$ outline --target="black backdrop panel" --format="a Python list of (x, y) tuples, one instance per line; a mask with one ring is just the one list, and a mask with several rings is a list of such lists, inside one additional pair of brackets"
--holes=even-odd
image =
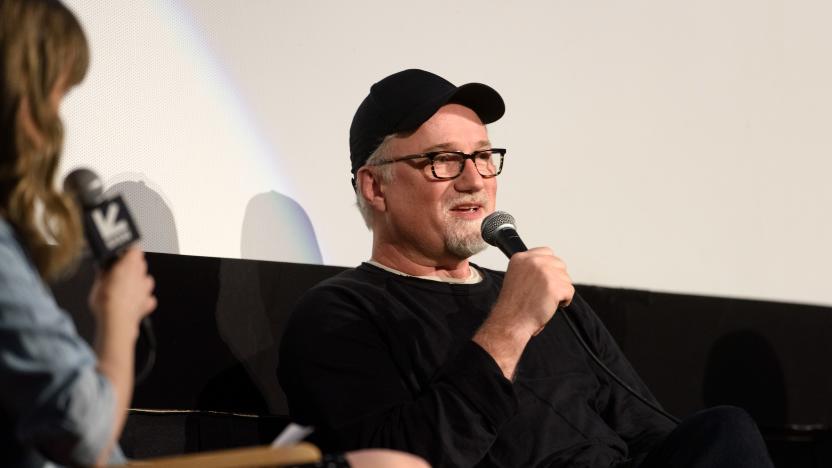
[[(146, 253), (149, 269), (156, 281), (155, 293), (159, 304), (151, 319), (157, 342), (157, 358), (150, 376), (136, 386), (132, 407), (150, 409), (177, 409), (219, 411), (249, 414), (287, 415), (286, 400), (278, 385), (275, 371), (282, 329), (295, 302), (311, 286), (343, 269), (325, 266), (150, 253)], [(75, 275), (53, 286), (57, 300), (75, 319), (81, 334), (91, 342), (94, 330), (87, 306), (87, 294), (94, 275), (90, 264), (84, 261)], [(137, 368), (141, 366), (147, 351), (145, 337), (141, 336), (137, 350)]]
[(640, 374), (666, 408), (682, 417), (702, 408), (731, 403), (749, 410), (760, 425), (771, 427), (828, 427), (832, 421), (830, 398), (832, 394), (832, 373), (830, 369), (832, 326), (832, 308), (792, 304), (580, 286), (579, 290), (604, 321)]
[[(156, 279), (159, 307), (151, 317), (158, 344), (156, 364), (148, 378), (136, 386), (132, 407), (141, 409), (130, 416), (122, 441), (127, 453), (136, 457), (266, 443), (288, 421), (286, 402), (275, 373), (282, 330), (295, 301), (311, 286), (344, 269), (340, 267), (148, 253), (149, 270)], [(650, 388), (669, 411), (682, 417), (702, 408), (729, 403), (746, 408), (763, 428), (768, 443), (789, 466), (829, 466), (829, 428), (832, 423), (832, 373), (830, 367), (832, 328), (832, 308), (793, 304), (662, 293), (579, 285), (576, 289), (592, 305)], [(82, 335), (90, 339), (94, 327), (85, 304), (94, 269), (85, 261), (73, 276), (53, 286), (58, 302), (72, 314)], [(140, 368), (147, 351), (144, 336), (138, 341), (137, 360)], [(155, 427), (175, 436), (147, 439)], [(238, 427), (238, 431), (216, 430), (223, 427)], [(150, 413), (146, 411), (177, 410), (169, 413)]]

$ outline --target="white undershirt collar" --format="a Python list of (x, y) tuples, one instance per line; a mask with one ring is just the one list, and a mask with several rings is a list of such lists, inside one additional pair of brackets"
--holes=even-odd
[(460, 284), (474, 284), (482, 281), (482, 276), (476, 268), (469, 265), (469, 277), (460, 279), (454, 278), (441, 277), (434, 275), (417, 276), (408, 274), (382, 264), (370, 258), (367, 263), (387, 271), (401, 276), (412, 277), (434, 281), (447, 283)]

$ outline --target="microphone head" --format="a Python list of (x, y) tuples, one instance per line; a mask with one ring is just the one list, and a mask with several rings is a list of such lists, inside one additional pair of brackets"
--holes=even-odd
[(65, 177), (63, 187), (66, 192), (70, 193), (85, 207), (96, 205), (101, 199), (103, 191), (103, 184), (101, 180), (92, 170), (85, 168), (79, 168), (74, 170)]
[(509, 228), (516, 230), (515, 220), (510, 214), (500, 211), (495, 211), (483, 219), (481, 226), (481, 234), (484, 241), (493, 246), (497, 246), (497, 233), (503, 229)]
[(106, 268), (112, 261), (120, 256), (124, 249), (140, 239), (138, 229), (131, 216), (125, 200), (120, 195), (106, 196), (103, 191), (103, 184), (101, 180), (92, 170), (85, 168), (80, 168), (72, 171), (64, 180), (64, 190), (73, 196), (79, 205), (86, 239), (95, 259)]

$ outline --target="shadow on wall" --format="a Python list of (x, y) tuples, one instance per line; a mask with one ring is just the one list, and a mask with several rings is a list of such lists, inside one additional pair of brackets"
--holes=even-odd
[[(252, 350), (273, 350), (262, 341), (274, 342), (260, 302), (242, 300), (258, 282), (248, 285), (244, 275), (228, 283), (228, 272), (221, 261), (205, 259), (197, 271), (179, 271), (183, 264), (174, 257), (166, 257), (155, 262), (157, 281), (156, 294), (161, 307), (153, 317), (153, 326), (160, 346), (157, 351), (159, 359), (147, 381), (138, 385), (133, 404), (139, 408), (167, 407), (162, 402), (175, 402), (178, 407), (198, 410), (243, 412), (263, 415), (270, 409), (286, 409), (275, 380), (263, 366), (271, 361), (263, 354), (252, 356)], [(179, 254), (180, 248), (174, 215), (156, 185), (141, 174), (129, 173), (118, 176), (124, 180), (113, 185), (106, 191), (106, 196), (123, 195), (141, 234), (140, 245), (145, 251), (166, 254)], [(183, 439), (179, 441), (188, 452), (200, 450), (205, 430), (231, 437), (232, 428), (204, 427), (211, 419), (200, 413), (185, 413)], [(145, 343), (140, 338), (138, 356), (146, 356)], [(186, 342), (187, 348), (170, 348), (164, 344)], [(238, 302), (235, 307), (227, 307), (229, 296)], [(160, 381), (179, 382), (175, 386), (159, 385)], [(222, 290), (220, 282), (228, 286)], [(171, 444), (159, 443), (164, 448)], [(268, 402), (263, 395), (270, 395)], [(174, 282), (170, 278), (182, 278)]]
[(703, 385), (703, 396), (706, 407), (721, 405), (733, 405), (746, 409), (761, 427), (783, 428), (786, 423), (787, 415), (787, 399), (784, 374), (780, 362), (772, 345), (760, 334), (746, 330), (733, 332), (718, 339), (709, 351)]
[[(322, 256), (311, 221), (302, 206), (291, 198), (274, 191), (256, 194), (247, 204), (241, 232), (241, 259), (248, 259), (313, 264), (323, 264)], [(140, 245), (147, 252), (178, 254), (180, 249), (175, 219), (173, 213), (156, 185), (141, 174), (123, 174), (117, 177), (129, 179), (112, 185), (106, 192), (106, 196), (123, 195), (137, 224), (141, 235)]]
[[(275, 376), (280, 337), (277, 332), (288, 317), (291, 304), (281, 303), (278, 297), (285, 288), (292, 288), (293, 281), (281, 275), (278, 266), (267, 262), (227, 261), (215, 259), (205, 264), (198, 275), (191, 274), (187, 281), (176, 281), (176, 286), (159, 283), (156, 291), (164, 312), (176, 310), (177, 317), (168, 317), (163, 313), (154, 314), (154, 326), (163, 342), (168, 331), (188, 338), (196, 349), (179, 352), (192, 355), (189, 369), (194, 372), (187, 389), (198, 395), (197, 401), (186, 406), (216, 411), (228, 410), (226, 402), (238, 400), (233, 410), (259, 414), (286, 414), (288, 410)], [(251, 259), (312, 264), (323, 263), (313, 227), (304, 209), (290, 197), (272, 191), (255, 195), (246, 206), (241, 239), (241, 257)], [(124, 197), (140, 230), (142, 248), (151, 253), (180, 254), (175, 217), (158, 188), (142, 174), (129, 173), (118, 175), (124, 180), (113, 185), (105, 192), (109, 197), (119, 193)], [(182, 377), (176, 368), (168, 368), (165, 364), (182, 363), (169, 357), (176, 351), (159, 349), (161, 360), (149, 379)], [(160, 259), (157, 264), (159, 279), (175, 277), (179, 263), (173, 258)], [(202, 381), (206, 360), (223, 369), (220, 373)], [(152, 409), (159, 396), (140, 392), (138, 403)], [(237, 382), (237, 389), (228, 388), (227, 382)], [(186, 329), (178, 329), (175, 324), (188, 323)], [(168, 318), (176, 323), (167, 324)]]
[(117, 183), (111, 186), (105, 193), (107, 197), (119, 194), (123, 196), (138, 227), (141, 238), (139, 243), (143, 250), (151, 252), (176, 254), (180, 251), (175, 220), (172, 211), (158, 191), (150, 187), (156, 185), (147, 181), (142, 175), (130, 174), (129, 178), (140, 180), (134, 181), (130, 180)]
[(241, 259), (251, 259), (312, 264), (322, 264), (322, 257), (312, 223), (302, 206), (290, 197), (273, 191), (256, 194), (247, 204), (243, 222), (241, 240)]

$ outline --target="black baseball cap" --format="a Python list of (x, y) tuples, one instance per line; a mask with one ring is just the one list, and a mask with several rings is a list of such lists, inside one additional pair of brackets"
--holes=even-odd
[(482, 83), (469, 83), (458, 87), (438, 75), (420, 69), (408, 69), (389, 76), (371, 86), (370, 92), (357, 109), (350, 128), (351, 171), (353, 175), (361, 168), (387, 135), (408, 131), (415, 130), (434, 115), (439, 108), (446, 104), (453, 103), (460, 104), (473, 110), (484, 124), (492, 123), (502, 117), (505, 111), (504, 101), (494, 89)]

